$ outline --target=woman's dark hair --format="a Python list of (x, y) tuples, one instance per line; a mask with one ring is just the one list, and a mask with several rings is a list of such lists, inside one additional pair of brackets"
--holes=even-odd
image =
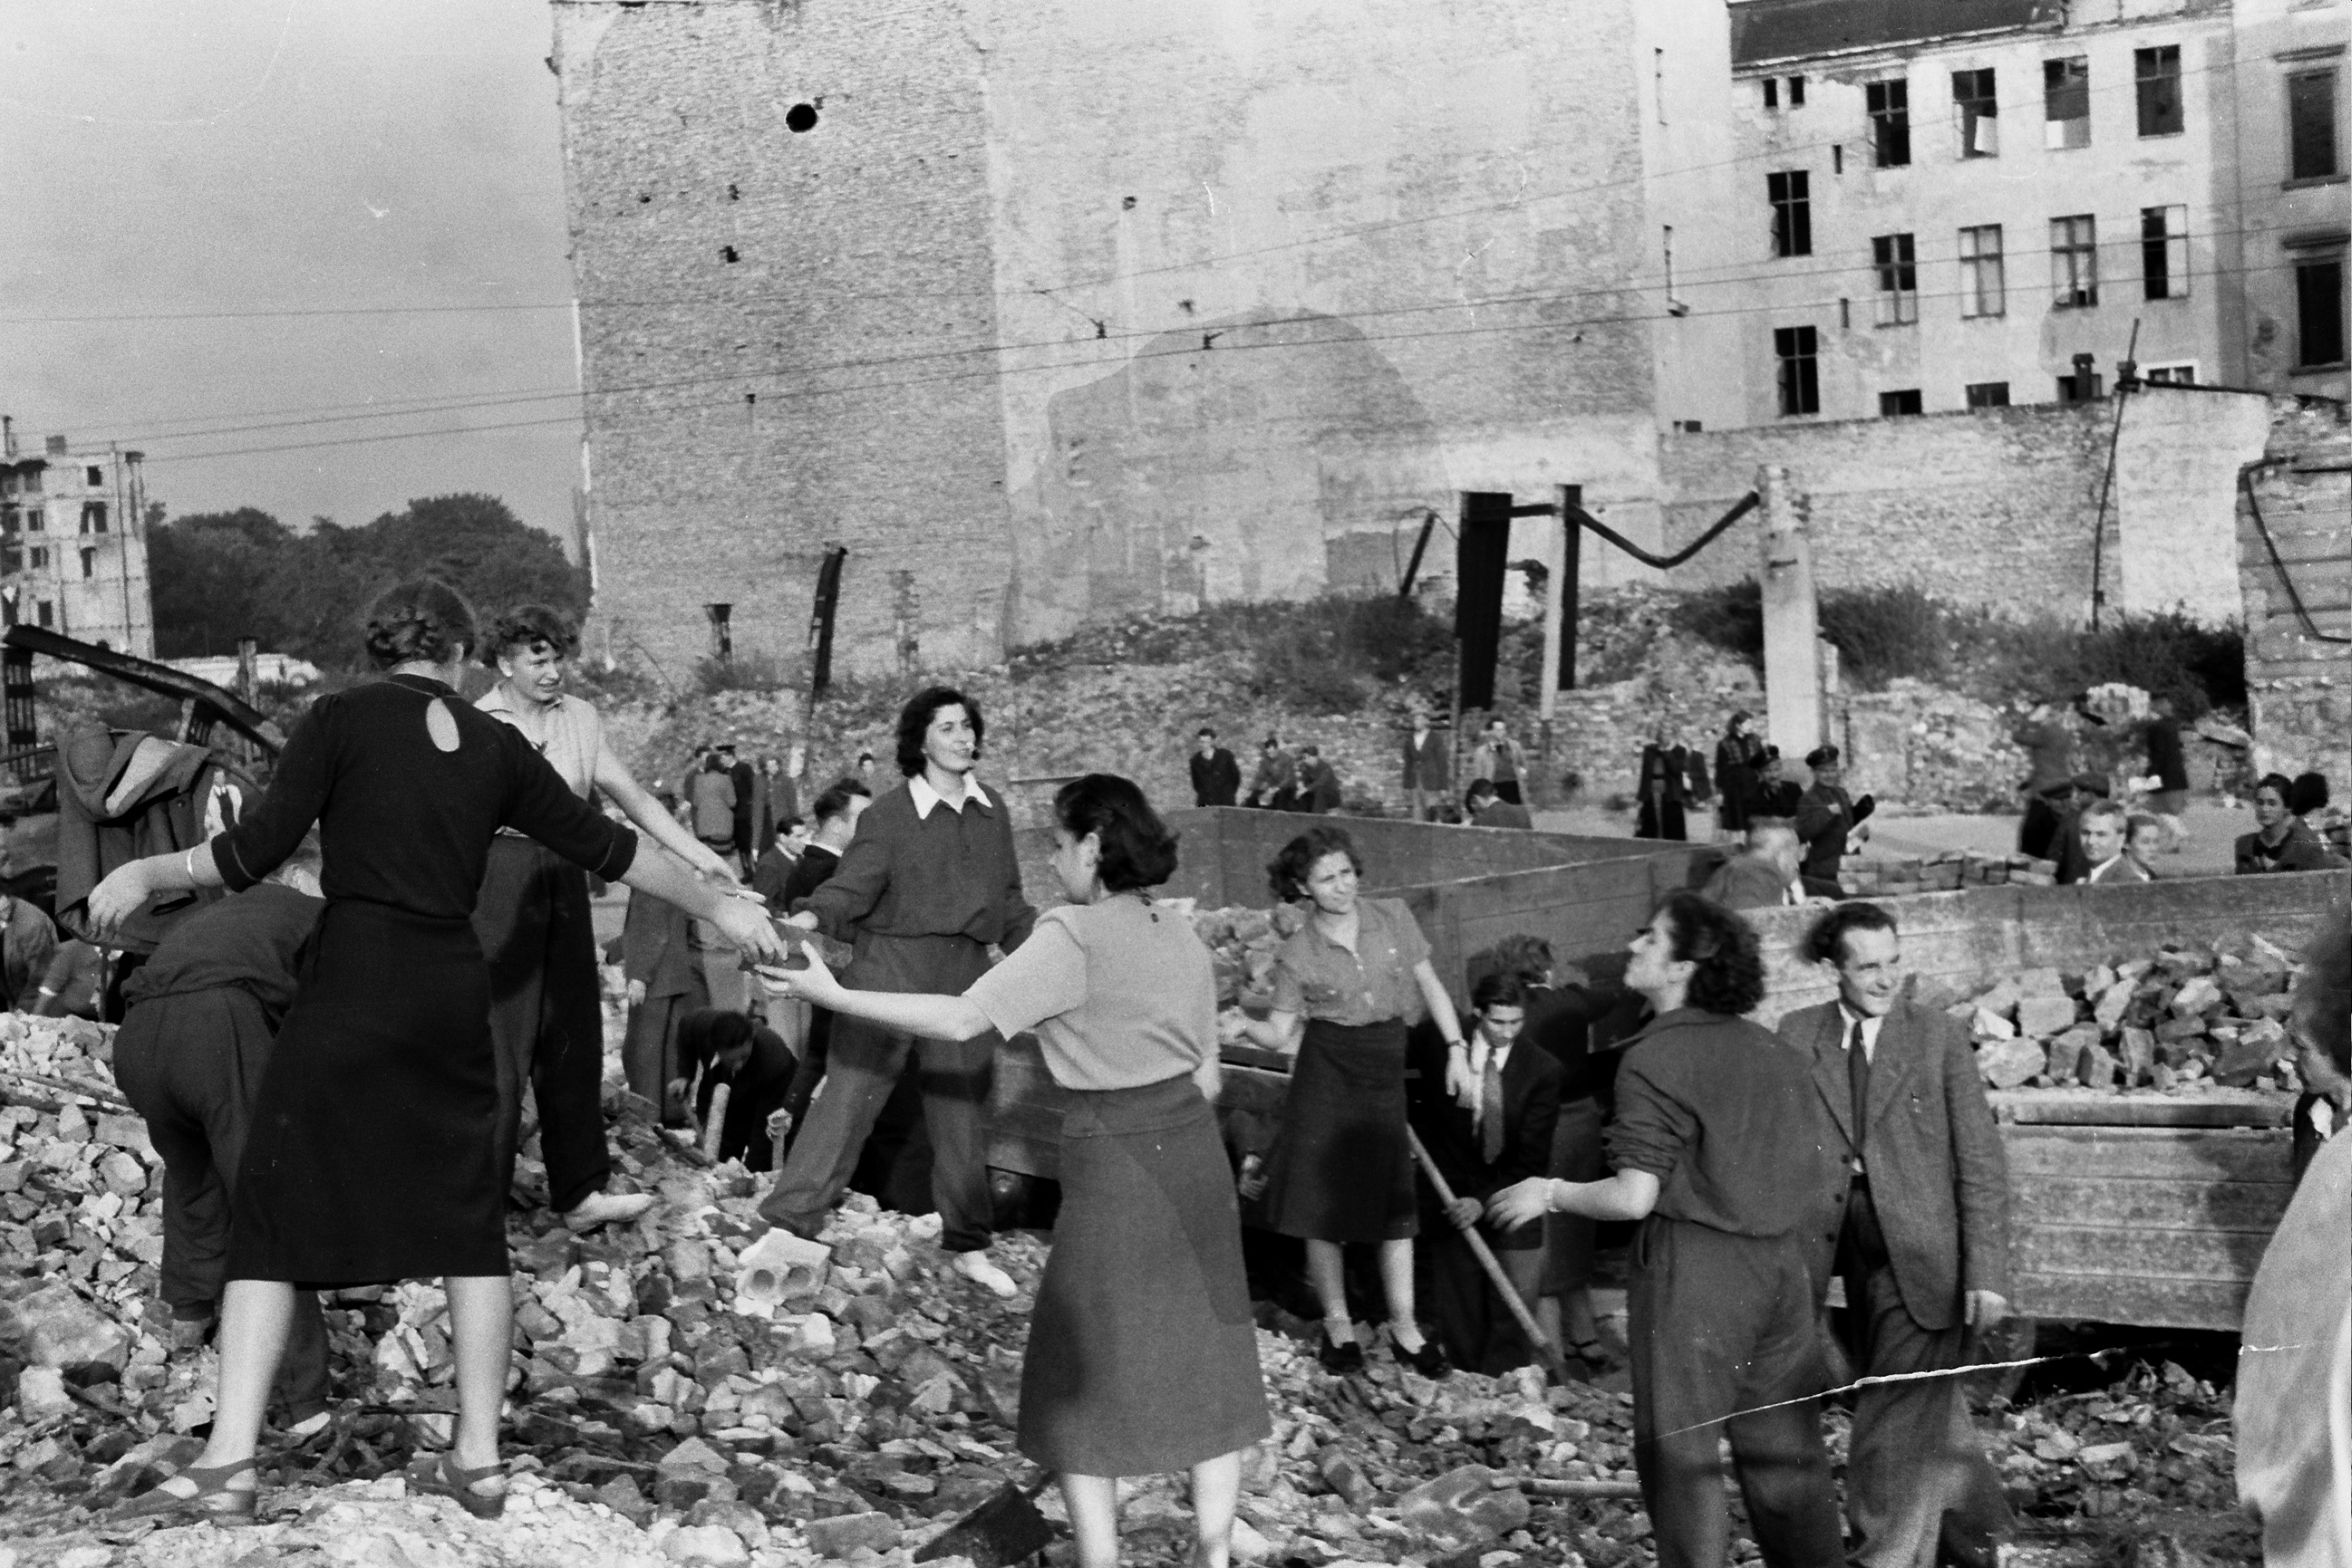
[(812, 806), (812, 821), (819, 824), (845, 816), (851, 809), (851, 802), (857, 798), (871, 798), (871, 791), (865, 784), (854, 778), (845, 777), (835, 782), (819, 795)]
[(1053, 810), (1058, 826), (1075, 838), (1096, 835), (1100, 847), (1098, 873), (1107, 891), (1116, 892), (1146, 889), (1164, 883), (1178, 868), (1178, 835), (1166, 826), (1135, 783), (1109, 773), (1088, 773), (1063, 786), (1055, 795)]
[(2352, 1075), (2352, 905), (2338, 903), (2332, 909), (2304, 951), (2305, 967), (2294, 991), (2294, 1020), (2312, 1045), (2329, 1058), (2339, 1073)]
[(1545, 984), (1558, 965), (1551, 943), (1538, 935), (1516, 933), (1500, 940), (1491, 951), (1496, 972), (1515, 975), (1524, 987)]
[(2286, 801), (2289, 810), (2299, 816), (2326, 807), (2331, 799), (2326, 777), (2315, 771), (2299, 773), (2292, 782)]
[(384, 590), (371, 603), (365, 616), (365, 646), (371, 660), (381, 669), (413, 661), (444, 663), (461, 647), (473, 647), (478, 641), (476, 616), (469, 605), (455, 588), (433, 579), (415, 579)]
[(1896, 922), (1891, 913), (1876, 904), (1857, 901), (1839, 903), (1811, 927), (1805, 939), (1804, 952), (1816, 963), (1836, 966), (1844, 960), (1846, 935), (1854, 931), (1897, 931)]
[(697, 1067), (718, 1060), (723, 1052), (749, 1044), (754, 1037), (754, 1024), (742, 1013), (715, 1008), (702, 1008), (688, 1014), (680, 1023), (677, 1043), (677, 1062), (682, 1074), (689, 1077)]
[(568, 658), (577, 650), (578, 630), (570, 616), (550, 605), (534, 604), (516, 607), (499, 616), (492, 623), (481, 650), (481, 661), (487, 666), (495, 666), (499, 658), (519, 651), (531, 651), (543, 645), (560, 656)]
[(1483, 976), (1472, 989), (1471, 999), (1473, 1009), (1482, 1013), (1490, 1007), (1499, 1005), (1522, 1007), (1526, 1006), (1526, 984), (1517, 973), (1507, 970), (1499, 970)]
[(902, 708), (896, 730), (896, 761), (903, 775), (911, 778), (922, 774), (926, 763), (923, 743), (927, 730), (939, 711), (949, 706), (961, 706), (971, 722), (976, 757), (984, 737), (984, 721), (979, 706), (954, 688), (935, 685), (920, 691)]
[(2252, 794), (2257, 796), (2264, 789), (2273, 789), (2291, 810), (2294, 794), (2293, 783), (2284, 773), (2273, 773), (2261, 777), (2254, 787)]
[(1279, 900), (1293, 901), (1307, 897), (1307, 880), (1314, 867), (1330, 854), (1344, 854), (1360, 878), (1364, 873), (1363, 860), (1351, 837), (1344, 829), (1334, 826), (1317, 826), (1289, 841), (1267, 868), (1271, 890)]
[(1752, 928), (1738, 915), (1691, 890), (1675, 890), (1658, 905), (1673, 933), (1672, 959), (1696, 966), (1684, 997), (1689, 1006), (1730, 1016), (1741, 1016), (1754, 1010), (1765, 997), (1765, 975), (1759, 941)]

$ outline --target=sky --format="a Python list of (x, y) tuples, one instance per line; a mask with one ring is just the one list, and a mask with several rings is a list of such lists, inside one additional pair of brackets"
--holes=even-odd
[(26, 445), (62, 432), (80, 449), (114, 444), (147, 453), (149, 495), (175, 515), (254, 505), (299, 528), (317, 515), (355, 526), (421, 496), (477, 490), (501, 496), (527, 523), (568, 532), (578, 466), (577, 378), (550, 15), (545, 0), (0, 0), (0, 154), (10, 212), (0, 253), (0, 405)]

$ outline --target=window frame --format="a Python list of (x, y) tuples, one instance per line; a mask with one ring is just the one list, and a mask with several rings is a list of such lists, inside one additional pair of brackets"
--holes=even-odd
[(1811, 256), (1810, 223), (1810, 182), (1808, 170), (1768, 171), (1768, 199), (1773, 213), (1771, 230), (1774, 259)]
[[(2334, 182), (2347, 177), (2343, 156), (2341, 116), (2336, 113), (2339, 74), (2335, 61), (2323, 64), (2302, 63), (2286, 73), (2283, 85), (2286, 119), (2287, 185)], [(2326, 168), (2305, 170), (2301, 163), (2304, 149), (2299, 132), (2303, 122), (2296, 110), (2296, 84), (2325, 78), (2326, 85), (2321, 99), (2328, 111), (2326, 126)]]
[[(1925, 413), (1923, 391), (1917, 388), (1881, 391), (1878, 395), (1879, 417), (1889, 418), (1919, 416)], [(1910, 406), (1900, 405), (1906, 398)], [(1890, 400), (1897, 405), (1890, 407)]]
[(1872, 237), (1873, 267), (1876, 280), (1875, 325), (1881, 327), (1916, 325), (1919, 317), (1915, 236), (1907, 231)]
[[(1994, 407), (2007, 407), (2011, 405), (2010, 395), (2010, 383), (2004, 381), (1964, 384), (1964, 406), (1970, 411)], [(1992, 395), (1995, 389), (1999, 390), (1997, 400)]]
[[(2050, 218), (2053, 308), (2062, 310), (2095, 309), (2098, 305), (2098, 252), (2095, 214), (2076, 214)], [(2084, 238), (2077, 240), (2072, 225), (2083, 225)], [(2068, 226), (2063, 244), (2059, 226)], [(2074, 264), (2078, 257), (2084, 261), (2080, 267)]]
[(1768, 110), (1778, 110), (1780, 107), (1779, 96), (1779, 78), (1768, 75), (1759, 79), (1761, 85), (1761, 107)]
[[(1910, 140), (1911, 126), (1908, 112), (1907, 77), (1896, 76), (1865, 83), (1865, 109), (1873, 128), (1872, 143), (1875, 168), (1907, 167), (1913, 159)], [(1874, 98), (1879, 106), (1871, 107)]]
[[(2296, 326), (2294, 374), (2342, 368), (2347, 363), (2345, 280), (2347, 252), (2341, 249), (2327, 249), (2297, 256), (2291, 264), (2294, 274)], [(2313, 359), (2306, 347), (2309, 338), (2311, 293), (2305, 279), (2323, 268), (2334, 272), (2332, 300), (2336, 355), (2331, 359)]]
[(1820, 413), (1819, 377), (1819, 332), (1811, 323), (1773, 329), (1779, 416), (1784, 418), (1807, 416)]
[[(2188, 243), (2187, 208), (2184, 203), (2140, 208), (2143, 297), (2147, 301), (2189, 299), (2190, 290)], [(2152, 217), (2158, 226), (2152, 234), (2148, 226)], [(2179, 215), (2175, 227), (2173, 215)]]
[(1801, 73), (1787, 78), (1786, 105), (1791, 109), (1804, 107), (1806, 103), (1806, 77)]
[[(1998, 158), (2000, 146), (1996, 67), (1986, 66), (1951, 71), (1954, 114), (1959, 162)], [(1972, 85), (1980, 85), (1989, 90), (1962, 98), (1961, 89), (1962, 79), (1976, 79)], [(1979, 151), (1976, 144), (1982, 137), (1981, 128), (1986, 121), (1991, 122), (1990, 150)]]
[[(2089, 58), (2085, 56), (2053, 57), (2043, 60), (2044, 127), (2044, 151), (2081, 150), (2092, 144)], [(2079, 102), (2080, 115), (2062, 116), (2056, 112), (2063, 100), (2069, 104)], [(2055, 127), (2080, 126), (2080, 141), (2071, 140)], [(2053, 81), (2053, 71), (2073, 81)]]
[[(2184, 133), (2186, 121), (2180, 45), (2173, 44), (2134, 49), (2136, 127), (2139, 140)], [(2162, 124), (2168, 110), (2172, 124)], [(2149, 128), (2152, 118), (2158, 122), (2154, 129)]]
[[(2002, 225), (1963, 226), (1958, 229), (1959, 258), (1962, 284), (1960, 298), (1962, 319), (1993, 319), (2006, 316), (2005, 253)], [(1991, 279), (1991, 309), (1984, 308), (1986, 296), (1985, 279), (1988, 269)], [(1990, 234), (1993, 248), (1983, 251), (1981, 237)]]

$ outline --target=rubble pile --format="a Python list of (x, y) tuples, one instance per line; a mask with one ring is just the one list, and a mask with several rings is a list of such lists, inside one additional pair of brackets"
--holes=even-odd
[(2101, 1390), (2051, 1397), (2006, 1413), (1993, 1428), (1993, 1459), (2014, 1507), (2021, 1513), (2095, 1518), (2162, 1507), (2225, 1511), (2237, 1507), (2229, 1394), (2169, 1361), (2157, 1368), (2138, 1366), (2130, 1374)]
[(1995, 1089), (2073, 1087), (2117, 1091), (2142, 1088), (2176, 1092), (2225, 1088), (2300, 1092), (2287, 1023), (2295, 962), (2285, 950), (2260, 934), (2232, 934), (2203, 946), (2166, 946), (2152, 954), (2074, 973), (2044, 968), (2023, 971), (1948, 1009), (1970, 1027), (1981, 1073)]
[(1266, 1005), (1271, 1000), (1271, 978), (1275, 953), (1284, 941), (1297, 931), (1305, 919), (1297, 908), (1285, 904), (1265, 910), (1239, 907), (1203, 910), (1192, 908), (1192, 900), (1171, 900), (1188, 913), (1196, 933), (1212, 952), (1220, 1008)]

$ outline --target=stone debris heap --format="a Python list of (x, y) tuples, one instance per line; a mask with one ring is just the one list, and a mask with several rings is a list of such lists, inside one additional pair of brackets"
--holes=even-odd
[(1948, 1008), (1971, 1029), (1983, 1077), (1995, 1089), (2079, 1087), (2117, 1091), (2142, 1088), (2176, 1093), (2226, 1089), (2300, 1092), (2287, 1024), (2296, 961), (2282, 946), (2259, 934), (2232, 934), (2207, 945), (2162, 947), (2152, 954), (2075, 972), (2042, 968), (2021, 972)]

